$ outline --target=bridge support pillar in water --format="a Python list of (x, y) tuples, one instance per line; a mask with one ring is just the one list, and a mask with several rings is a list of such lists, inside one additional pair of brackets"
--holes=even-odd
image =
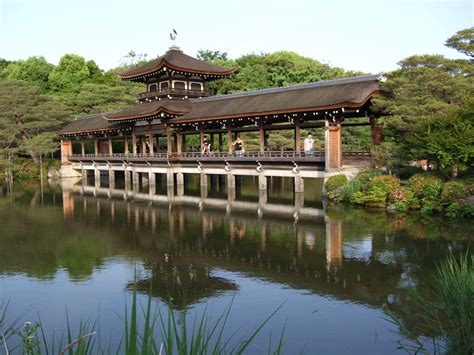
[(133, 191), (138, 192), (139, 190), (139, 172), (135, 171), (135, 168), (133, 168), (132, 173), (132, 177)]
[(228, 173), (227, 176), (227, 185), (228, 189), (235, 189), (236, 184), (235, 183), (235, 176), (230, 173)]
[(114, 189), (115, 187), (115, 171), (110, 168), (112, 167), (109, 167), (109, 172), (108, 170), (109, 178), (109, 187), (110, 189)]
[(258, 176), (258, 180), (259, 190), (267, 190), (267, 177), (262, 173), (261, 172)]
[(148, 173), (148, 174), (149, 194), (152, 195), (155, 193), (156, 189), (156, 176), (154, 172), (152, 172), (151, 167)]
[(170, 187), (170, 186), (173, 187), (174, 185), (174, 174), (173, 170), (169, 169), (168, 169), (166, 174), (167, 176), (167, 186)]
[(176, 175), (177, 191), (177, 195), (179, 196), (183, 196), (184, 194), (184, 174), (182, 173), (177, 173)]
[(200, 173), (200, 186), (203, 187), (203, 186), (207, 187), (207, 175), (204, 173)]
[(100, 187), (100, 171), (96, 165), (94, 169), (95, 186), (96, 187)]
[(124, 173), (125, 186), (125, 190), (127, 190), (127, 191), (132, 189), (131, 186), (131, 172), (129, 171), (125, 168)]
[(297, 193), (304, 193), (304, 181), (302, 177), (298, 175), (294, 177), (294, 192)]

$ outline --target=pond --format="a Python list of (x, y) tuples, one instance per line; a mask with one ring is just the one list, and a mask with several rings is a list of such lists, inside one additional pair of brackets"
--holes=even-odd
[(124, 327), (120, 317), (131, 300), (135, 277), (140, 302), (144, 305), (150, 292), (154, 304), (165, 310), (170, 303), (178, 316), (191, 320), (204, 312), (211, 321), (217, 319), (232, 302), (232, 306), (224, 336), (229, 337), (236, 331), (236, 339), (250, 333), (277, 308), (281, 306), (251, 346), (249, 353), (266, 352), (270, 336), (276, 343), (284, 328), (284, 352), (386, 354), (402, 352), (397, 346), (396, 327), (385, 319), (383, 307), (388, 304), (410, 323), (415, 321), (407, 297), (408, 288), (415, 287), (427, 295), (432, 286), (437, 264), (449, 254), (465, 252), (474, 232), (472, 221), (452, 222), (439, 217), (425, 218), (341, 207), (323, 207), (320, 194), (320, 181), (308, 190), (304, 207), (296, 215), (291, 183), (276, 180), (269, 187), (268, 205), (262, 210), (252, 184), (243, 180), (234, 204), (230, 206), (222, 192), (211, 181), (207, 201), (200, 200), (198, 183), (191, 178), (186, 180), (185, 198), (170, 202), (165, 198), (152, 201), (115, 191), (100, 190), (84, 183), (40, 186), (33, 182), (15, 182), (14, 186), (0, 188), (0, 300), (9, 301), (8, 315), (12, 318), (23, 314), (22, 320), (37, 320), (39, 315), (48, 335), (65, 333), (66, 312), (73, 330), (82, 321), (98, 322), (101, 343), (115, 347), (120, 343)]

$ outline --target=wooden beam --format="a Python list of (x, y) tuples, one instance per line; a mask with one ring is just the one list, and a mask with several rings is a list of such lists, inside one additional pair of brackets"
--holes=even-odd
[(261, 124), (259, 125), (260, 141), (260, 153), (262, 153), (263, 154), (265, 150), (265, 130), (263, 124)]
[(99, 143), (98, 138), (95, 138), (94, 141), (94, 155), (97, 156), (98, 156), (99, 147)]
[(85, 143), (83, 139), (82, 138), (80, 142), (81, 146), (81, 154), (83, 158), (85, 155)]
[(233, 149), (232, 142), (232, 128), (229, 126), (227, 130), (228, 136), (228, 152), (231, 153), (232, 153), (232, 147)]
[(168, 154), (172, 154), (173, 151), (172, 146), (172, 139), (171, 135), (172, 135), (171, 129), (168, 128), (167, 131), (167, 152)]
[(129, 154), (128, 139), (128, 137), (126, 136), (124, 136), (124, 152), (127, 156)]
[(295, 118), (294, 123), (294, 130), (295, 148), (295, 150), (298, 155), (301, 151), (301, 139), (300, 120), (297, 118)]
[(135, 156), (137, 155), (137, 141), (136, 136), (133, 132), (132, 135), (132, 155)]
[(113, 151), (112, 140), (111, 138), (108, 138), (108, 151), (109, 155), (113, 155)]
[(204, 142), (204, 135), (203, 128), (200, 128), (199, 135), (200, 133), (200, 151), (203, 152)]

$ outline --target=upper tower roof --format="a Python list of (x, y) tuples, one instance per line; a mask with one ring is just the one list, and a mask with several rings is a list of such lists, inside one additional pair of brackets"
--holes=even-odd
[(119, 77), (124, 80), (139, 81), (145, 81), (147, 77), (153, 76), (161, 72), (168, 71), (174, 72), (177, 74), (188, 74), (202, 77), (209, 80), (225, 77), (235, 73), (235, 68), (215, 65), (192, 57), (185, 54), (180, 49), (169, 49), (163, 56), (139, 66), (118, 74)]

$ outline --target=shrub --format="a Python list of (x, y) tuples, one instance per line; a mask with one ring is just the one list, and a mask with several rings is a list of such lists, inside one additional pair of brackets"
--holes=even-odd
[(419, 203), (414, 193), (408, 187), (404, 186), (405, 187), (400, 187), (393, 191), (389, 192), (389, 202), (396, 205), (398, 211), (405, 211), (415, 209), (419, 207)]
[(400, 181), (396, 178), (390, 175), (382, 175), (380, 176), (376, 176), (370, 179), (366, 186), (366, 189), (369, 190), (376, 186), (382, 188), (388, 194), (389, 194), (394, 191), (400, 187)]
[(342, 187), (348, 184), (348, 181), (346, 176), (342, 174), (341, 174), (329, 177), (324, 186), (329, 195), (331, 195), (331, 191), (332, 192), (338, 188)]
[(441, 179), (435, 176), (427, 174), (418, 174), (409, 179), (409, 186), (417, 198), (419, 199), (421, 208), (421, 212), (426, 214), (435, 211), (441, 211), (441, 192), (443, 184)]
[(370, 207), (384, 207), (386, 203), (387, 197), (387, 193), (383, 186), (375, 185), (368, 190), (364, 191), (358, 191), (353, 194), (352, 198), (352, 202), (363, 205)]
[(383, 173), (381, 170), (373, 169), (370, 169), (363, 171), (360, 173), (354, 178), (353, 183), (359, 184), (364, 187), (372, 178), (383, 175)]
[(471, 194), (470, 187), (462, 181), (449, 181), (443, 185), (441, 196), (441, 202), (444, 204), (450, 204), (456, 202), (470, 195)]
[(459, 218), (474, 217), (474, 208), (471, 206), (462, 204), (457, 202), (454, 202), (447, 206), (446, 211), (446, 215), (451, 218)]

